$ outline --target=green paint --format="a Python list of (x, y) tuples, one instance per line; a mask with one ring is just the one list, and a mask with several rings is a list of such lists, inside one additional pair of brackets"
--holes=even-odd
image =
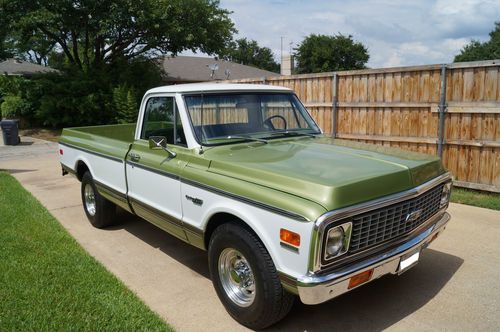
[(125, 124), (121, 125), (110, 125), (86, 127), (70, 128), (63, 129), (60, 140), (61, 143), (73, 145), (91, 151), (115, 157), (123, 160), (125, 155), (128, 150), (130, 143), (134, 141), (135, 124)]
[(374, 145), (336, 139), (324, 136), (313, 138), (303, 136), (299, 137), (273, 139), (267, 144), (256, 142), (244, 142), (207, 148), (203, 154), (182, 147), (169, 145), (178, 155), (169, 161), (164, 150), (150, 150), (147, 140), (133, 141), (134, 124), (105, 126), (65, 129), (62, 134), (61, 142), (75, 145), (82, 148), (123, 159), (132, 141), (134, 151), (141, 155), (140, 164), (165, 172), (260, 203), (299, 215), (310, 221), (314, 220), (326, 211), (337, 209), (410, 189), (444, 173), (441, 162), (437, 157)]
[(299, 138), (274, 140), (267, 144), (252, 143), (227, 145), (211, 149), (205, 153), (205, 158), (212, 160), (209, 172), (241, 180), (283, 192), (317, 203), (327, 210), (331, 210), (359, 203), (409, 189), (425, 182), (445, 172), (438, 158), (430, 156), (365, 144), (332, 139), (328, 137), (314, 138), (299, 137)]

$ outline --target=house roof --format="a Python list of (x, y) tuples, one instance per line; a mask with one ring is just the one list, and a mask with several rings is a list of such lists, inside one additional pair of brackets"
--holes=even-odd
[[(223, 60), (206, 57), (184, 56), (179, 56), (173, 57), (167, 56), (159, 59), (166, 74), (166, 81), (185, 82), (201, 82), (215, 80), (237, 79), (279, 76), (279, 74), (249, 66)], [(211, 76), (211, 70), (210, 66), (217, 68), (214, 72), (213, 78)]]
[(268, 92), (292, 92), (291, 89), (279, 86), (256, 84), (244, 84), (226, 83), (208, 82), (206, 83), (196, 83), (172, 85), (168, 85), (155, 88), (148, 90), (146, 94), (159, 93), (186, 93), (201, 92), (206, 93), (223, 91), (224, 92), (255, 91)]
[(58, 72), (57, 70), (49, 67), (43, 66), (25, 61), (11, 58), (10, 58), (0, 63), (0, 74), (27, 76), (44, 73), (54, 72)]

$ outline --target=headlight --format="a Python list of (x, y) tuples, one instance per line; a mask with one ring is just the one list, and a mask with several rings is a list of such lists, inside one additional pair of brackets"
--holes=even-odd
[(339, 227), (334, 228), (328, 232), (328, 236), (326, 248), (326, 252), (327, 256), (337, 256), (340, 251), (342, 250), (344, 239), (344, 233), (343, 229)]
[(448, 205), (451, 191), (451, 186), (452, 186), (451, 182), (449, 182), (444, 184), (441, 196), (440, 204), (440, 208), (443, 208), (447, 206)]
[(339, 256), (347, 252), (349, 245), (351, 234), (352, 227), (352, 223), (349, 222), (332, 228), (328, 230), (326, 237), (324, 252), (324, 256), (326, 260), (328, 260)]

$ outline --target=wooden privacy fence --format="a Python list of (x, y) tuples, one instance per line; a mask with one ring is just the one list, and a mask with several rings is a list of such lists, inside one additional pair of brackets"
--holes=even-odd
[(272, 77), (259, 79), (234, 80), (230, 82), (268, 84), (288, 87), (294, 90), (323, 130), (335, 137), (389, 146), (441, 156), (445, 166), (454, 176), (456, 185), (471, 188), (496, 192), (500, 191), (500, 60), (490, 61), (364, 70)]

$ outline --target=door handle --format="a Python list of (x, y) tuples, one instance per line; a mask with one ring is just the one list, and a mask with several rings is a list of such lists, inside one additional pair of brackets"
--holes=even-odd
[(139, 155), (135, 153), (129, 153), (130, 158), (131, 160), (136, 162), (140, 160), (140, 155)]

